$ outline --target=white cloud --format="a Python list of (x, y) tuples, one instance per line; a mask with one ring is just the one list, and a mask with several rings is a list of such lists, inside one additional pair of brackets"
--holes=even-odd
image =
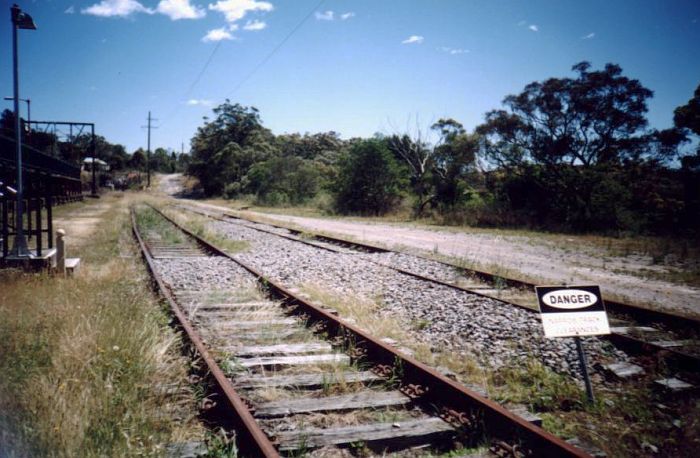
[(73, 5), (71, 5), (63, 12), (66, 14), (73, 14), (75, 13), (75, 9)]
[(243, 18), (248, 12), (257, 11), (269, 12), (273, 10), (273, 5), (267, 1), (247, 0), (220, 0), (213, 4), (209, 4), (208, 7), (211, 10), (221, 12), (225, 17), (227, 22), (235, 22)]
[(424, 40), (424, 36), (413, 35), (408, 38), (402, 41), (402, 44), (421, 44)]
[(203, 18), (206, 14), (206, 10), (190, 4), (190, 0), (162, 0), (158, 3), (157, 12), (167, 16), (172, 20), (189, 19), (198, 19)]
[(249, 20), (245, 25), (243, 28), (244, 30), (253, 31), (257, 31), (265, 29), (267, 25), (264, 21), (254, 20)]
[(209, 30), (205, 36), (202, 39), (203, 42), (214, 42), (224, 40), (231, 40), (234, 38), (229, 31), (225, 27), (221, 27), (223, 28)]
[(441, 47), (437, 50), (453, 55), (465, 54), (471, 52), (467, 49), (457, 48), (445, 47)]
[(534, 24), (530, 24), (532, 25), (529, 25), (528, 29), (534, 32), (538, 32), (539, 30), (538, 26)]
[(332, 21), (334, 20), (334, 12), (330, 10), (323, 12), (315, 12), (315, 17), (317, 20)]
[(594, 38), (597, 35), (593, 32), (590, 33), (580, 38), (585, 40)]
[(341, 20), (346, 20), (356, 16), (354, 12), (353, 12), (347, 12), (340, 15)]
[(200, 106), (198, 105), (205, 106), (212, 106), (212, 103), (213, 104), (211, 100), (203, 99), (189, 99), (186, 103), (187, 105), (192, 106)]
[(121, 17), (127, 17), (134, 13), (142, 13), (153, 14), (153, 10), (145, 7), (142, 4), (135, 0), (104, 0), (99, 3), (90, 6), (80, 11), (84, 14), (86, 14), (103, 17), (112, 17), (116, 16)]

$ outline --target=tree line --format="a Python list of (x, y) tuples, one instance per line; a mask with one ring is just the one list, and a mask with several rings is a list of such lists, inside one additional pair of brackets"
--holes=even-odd
[(261, 205), (295, 205), (312, 203), (341, 214), (382, 215), (409, 204), (414, 217), (430, 217), (446, 223), (543, 228), (552, 230), (651, 233), (696, 235), (700, 216), (700, 147), (696, 146), (700, 130), (700, 85), (688, 102), (674, 110), (674, 127), (662, 130), (650, 128), (646, 117), (648, 101), (654, 94), (637, 80), (624, 75), (620, 66), (611, 63), (596, 71), (585, 61), (572, 66), (573, 76), (530, 83), (519, 93), (505, 97), (501, 108), (486, 112), (484, 122), (469, 133), (456, 119), (440, 119), (423, 132), (402, 133), (344, 140), (335, 132), (275, 135), (263, 125), (258, 109), (227, 101), (213, 110), (213, 118), (206, 118), (191, 142), (191, 157), (186, 172), (198, 178), (204, 194), (230, 197), (249, 197)]

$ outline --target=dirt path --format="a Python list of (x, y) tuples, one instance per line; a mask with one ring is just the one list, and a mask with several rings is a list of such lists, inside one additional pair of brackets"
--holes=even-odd
[(566, 239), (566, 246), (557, 246), (556, 242), (542, 238), (513, 235), (504, 235), (479, 232), (454, 232), (450, 230), (431, 230), (403, 225), (354, 222), (248, 212), (252, 215), (289, 223), (314, 231), (328, 232), (352, 237), (358, 240), (383, 244), (389, 247), (414, 249), (458, 258), (466, 266), (480, 266), (496, 274), (549, 284), (600, 284), (604, 294), (638, 304), (700, 318), (700, 289), (647, 278), (634, 274), (644, 269), (663, 269), (651, 264), (651, 260), (639, 255), (615, 256), (581, 241), (574, 236)]
[(103, 218), (105, 213), (113, 206), (101, 200), (89, 200), (84, 204), (86, 205), (59, 217), (53, 219), (53, 225), (55, 230), (62, 229), (66, 231), (66, 241), (67, 247), (72, 247), (81, 246), (89, 243), (92, 235)]
[(174, 196), (182, 191), (182, 187), (184, 179), (185, 179), (184, 175), (180, 173), (174, 174), (158, 174), (158, 191), (170, 196)]

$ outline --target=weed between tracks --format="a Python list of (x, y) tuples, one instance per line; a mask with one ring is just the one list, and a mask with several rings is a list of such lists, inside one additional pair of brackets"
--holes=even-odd
[(222, 236), (215, 231), (209, 229), (208, 226), (212, 219), (193, 213), (186, 213), (167, 207), (162, 209), (163, 213), (196, 235), (215, 245), (230, 254), (248, 250), (250, 245), (249, 242), (241, 240), (232, 240)]
[[(126, 200), (107, 197), (100, 200), (100, 205), (108, 204), (110, 208), (92, 235), (89, 247), (68, 246), (69, 253), (82, 257), (82, 268), (74, 278), (62, 278), (0, 270), (0, 356), (0, 447), (2, 456), (117, 456), (164, 453), (166, 444), (202, 436), (193, 419), (195, 413), (186, 382), (186, 365), (178, 355), (179, 339), (168, 327), (168, 319), (149, 290), (145, 271), (133, 246), (118, 246), (122, 234), (130, 232)], [(166, 389), (162, 381), (172, 382)]]

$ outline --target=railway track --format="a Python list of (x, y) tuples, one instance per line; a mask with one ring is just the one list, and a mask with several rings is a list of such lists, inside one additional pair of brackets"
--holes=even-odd
[(142, 220), (140, 228), (137, 212), (132, 210), (133, 231), (160, 292), (169, 303), (180, 325), (205, 365), (216, 391), (215, 401), (236, 434), (243, 456), (276, 456), (280, 454), (312, 454), (318, 449), (327, 457), (343, 449), (363, 449), (378, 454), (394, 449), (399, 456), (418, 456), (485, 445), (501, 456), (588, 456), (583, 452), (522, 418), (415, 360), (336, 316), (333, 311), (308, 302), (175, 223), (160, 212)]
[[(451, 280), (430, 276), (380, 260), (369, 258), (365, 259), (376, 264), (419, 279), (476, 295), (501, 301), (529, 312), (536, 312), (531, 302), (525, 299), (534, 297), (534, 285), (517, 280), (497, 278), (493, 275), (414, 255), (409, 255), (384, 248), (325, 235), (304, 233), (282, 226), (250, 220), (237, 215), (184, 205), (177, 205), (182, 209), (224, 222), (237, 222), (255, 230), (320, 249), (341, 253), (351, 250), (374, 253), (396, 254), (415, 257), (456, 270), (457, 276)], [(700, 372), (700, 342), (696, 334), (700, 326), (698, 321), (619, 302), (606, 300), (611, 326), (612, 335), (604, 336), (616, 346), (633, 355), (659, 355), (676, 370), (694, 373)], [(474, 278), (482, 281), (475, 283)]]

